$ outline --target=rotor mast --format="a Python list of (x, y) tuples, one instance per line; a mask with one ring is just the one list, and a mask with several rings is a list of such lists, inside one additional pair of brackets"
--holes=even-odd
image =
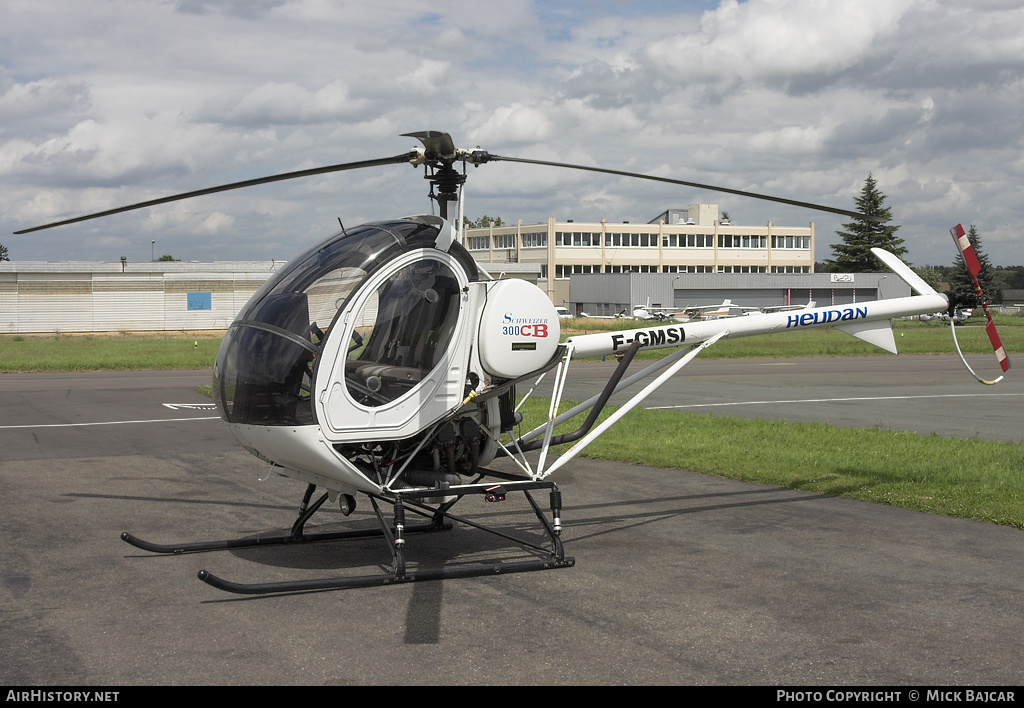
[(431, 185), (429, 197), (438, 203), (439, 215), (444, 219), (449, 221), (448, 208), (449, 202), (457, 202), (459, 198), (459, 190), (466, 179), (466, 175), (455, 170), (450, 163), (446, 162), (439, 167), (433, 168), (433, 172), (426, 175)]
[(422, 157), (413, 164), (422, 163), (427, 167), (425, 177), (432, 187), (428, 196), (438, 204), (440, 217), (449, 220), (449, 203), (459, 201), (459, 191), (466, 179), (466, 174), (458, 172), (453, 166), (456, 161), (465, 161), (467, 157), (464, 152), (457, 149), (448, 133), (437, 131), (423, 131), (403, 134), (403, 137), (414, 137), (423, 144), (423, 148), (417, 150)]

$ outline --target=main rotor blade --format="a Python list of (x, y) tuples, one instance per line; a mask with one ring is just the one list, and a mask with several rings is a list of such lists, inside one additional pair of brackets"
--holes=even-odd
[(856, 212), (817, 204), (717, 186), (623, 171), (572, 164), (530, 159), (498, 156), (490, 154), (487, 159), (558, 167), (616, 175), (699, 188), (714, 191), (734, 194), (746, 197), (786, 204), (876, 222), (881, 222), (883, 219)]
[(100, 212), (51, 223), (17, 231), (13, 234), (23, 234), (124, 212), (215, 193), (279, 181), (341, 171), (393, 164), (408, 163), (419, 158), (416, 150), (403, 154), (385, 158), (338, 164), (330, 166), (302, 170), (227, 184), (146, 201)]

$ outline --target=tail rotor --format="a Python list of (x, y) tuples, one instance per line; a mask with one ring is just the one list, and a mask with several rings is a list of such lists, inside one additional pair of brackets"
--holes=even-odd
[[(975, 292), (974, 297), (984, 310), (987, 318), (987, 323), (985, 328), (1002, 371), (1006, 372), (1010, 367), (1010, 363), (995, 326), (988, 304), (988, 300), (982, 289), (978, 277), (981, 270), (981, 265), (974, 251), (973, 246), (964, 231), (961, 224), (957, 224), (950, 232), (960, 251), (967, 269), (975, 286)], [(956, 340), (955, 328), (953, 335), (958, 353), (970, 373), (980, 382), (989, 385), (995, 384), (1002, 380), (1003, 375), (994, 380), (986, 380), (976, 374), (967, 363)], [(958, 303), (951, 301), (951, 309)], [(951, 316), (951, 323), (955, 325), (955, 320)]]

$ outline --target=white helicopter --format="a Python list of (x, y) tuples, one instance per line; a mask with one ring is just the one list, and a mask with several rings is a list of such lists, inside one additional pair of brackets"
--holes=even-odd
[[(457, 202), (460, 225), (466, 166), (507, 161), (593, 171), (721, 191), (858, 217), (855, 212), (736, 190), (607, 169), (493, 155), (483, 150), (458, 150), (447, 132), (408, 133), (422, 145), (396, 156), (294, 172), (185, 193), (19, 231), (24, 233), (191, 197), (309, 175), (394, 164), (422, 165), (441, 213), (381, 221), (339, 231), (288, 262), (253, 295), (224, 336), (215, 364), (213, 384), (215, 402), (231, 433), (244, 447), (282, 474), (307, 484), (297, 518), (289, 534), (197, 543), (154, 544), (123, 533), (125, 542), (156, 553), (178, 553), (373, 536), (385, 538), (391, 555), (389, 571), (369, 575), (250, 584), (228, 581), (202, 569), (198, 578), (225, 591), (247, 594), (297, 592), (570, 567), (561, 539), (561, 493), (549, 476), (707, 347), (724, 338), (833, 326), (895, 353), (891, 319), (983, 304), (984, 294), (938, 294), (891, 253), (874, 252), (918, 294), (898, 299), (667, 325), (570, 337), (562, 344), (559, 315), (545, 292), (521, 279), (494, 280), (473, 261), (448, 215)], [(407, 535), (450, 528), (453, 521), (514, 541), (532, 555), (528, 560), (425, 569), (406, 567)], [(451, 513), (454, 505), (469, 496), (496, 503), (521, 492), (535, 512), (544, 540), (516, 536)], [(601, 393), (566, 412), (558, 411), (568, 367), (573, 360), (614, 354), (621, 360)], [(359, 494), (368, 498), (380, 528), (306, 533), (305, 523), (330, 499), (348, 516)], [(512, 434), (523, 421), (516, 404), (516, 388), (534, 384), (554, 370), (554, 388), (548, 418), (527, 433)], [(657, 377), (600, 425), (594, 422), (612, 394), (657, 373)], [(671, 354), (628, 377), (624, 375), (638, 349), (673, 348)], [(591, 411), (578, 431), (555, 435), (555, 428), (585, 410)], [(508, 475), (487, 468), (498, 456), (512, 459), (520, 472)], [(1004, 371), (1010, 366), (989, 317), (989, 333)], [(530, 493), (549, 492), (550, 521)], [(576, 443), (548, 465), (552, 445)], [(407, 511), (425, 520), (407, 525)], [(326, 492), (310, 504), (317, 486)], [(965, 237), (957, 242), (972, 257)], [(524, 453), (540, 451), (533, 463)]]

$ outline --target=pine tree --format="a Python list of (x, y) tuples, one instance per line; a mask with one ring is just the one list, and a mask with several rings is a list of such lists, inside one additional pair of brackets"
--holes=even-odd
[(8, 261), (9, 257), (8, 248), (1, 243), (0, 244), (0, 261)]
[(858, 211), (868, 217), (875, 217), (878, 221), (865, 218), (858, 218), (854, 221), (843, 225), (846, 231), (837, 231), (837, 235), (842, 238), (842, 243), (832, 245), (833, 259), (825, 261), (826, 270), (834, 272), (882, 272), (886, 270), (870, 252), (873, 247), (881, 248), (899, 256), (905, 255), (908, 251), (903, 247), (904, 239), (896, 237), (895, 232), (901, 227), (887, 224), (892, 220), (891, 209), (884, 206), (886, 196), (878, 190), (874, 176), (869, 173), (860, 196), (855, 200)]
[(938, 269), (929, 265), (913, 268), (913, 271), (920, 277), (930, 286), (937, 291), (942, 291), (945, 287), (943, 283), (943, 273)]
[[(989, 259), (982, 249), (980, 236), (977, 231), (975, 225), (971, 225), (966, 233), (981, 267), (978, 277), (979, 284), (987, 298), (993, 302), (1001, 301), (1001, 292), (998, 292), (994, 285), (994, 278), (995, 274)], [(963, 257), (958, 250), (949, 279), (950, 289), (957, 292), (971, 293), (975, 291), (974, 283), (966, 267)]]

